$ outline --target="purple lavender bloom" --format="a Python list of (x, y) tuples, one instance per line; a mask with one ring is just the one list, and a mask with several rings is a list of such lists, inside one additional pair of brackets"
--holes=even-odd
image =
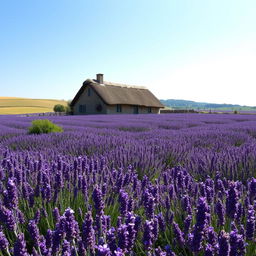
[(227, 233), (223, 230), (222, 230), (218, 239), (219, 247), (218, 256), (229, 256), (230, 254), (230, 247), (229, 238), (229, 234)]
[(20, 224), (24, 224), (26, 222), (25, 219), (23, 212), (18, 209), (16, 211), (17, 213), (18, 221)]
[(147, 219), (144, 225), (144, 226), (143, 243), (146, 251), (150, 251), (153, 244), (153, 239), (154, 237), (152, 231), (153, 229), (152, 222), (148, 220)]
[(2, 250), (2, 251), (7, 249), (9, 245), (9, 243), (4, 233), (2, 232), (0, 232), (0, 250)]
[(128, 236), (129, 234), (127, 230), (127, 225), (125, 224), (121, 224), (121, 225), (118, 229), (118, 247), (125, 251), (127, 250), (128, 242)]
[(192, 211), (190, 199), (188, 195), (184, 195), (186, 196), (183, 196), (182, 200), (182, 204), (184, 211), (186, 211), (190, 216), (192, 213)]
[(127, 239), (128, 241), (127, 247), (127, 251), (131, 251), (133, 248), (135, 244), (136, 235), (137, 233), (135, 229), (135, 219), (134, 222), (128, 223), (127, 227), (128, 235)]
[(230, 232), (230, 256), (240, 256), (245, 255), (246, 251), (245, 244), (243, 237), (243, 236), (237, 233), (237, 230)]
[(85, 215), (85, 219), (82, 226), (82, 239), (85, 245), (86, 250), (88, 248), (93, 249), (95, 245), (95, 232), (93, 226), (93, 219), (90, 211)]
[(236, 186), (236, 182), (233, 182), (233, 181), (229, 183), (228, 196), (227, 194), (226, 205), (226, 212), (227, 216), (234, 220), (235, 216), (235, 215), (237, 211), (238, 193)]
[(154, 242), (157, 240), (159, 232), (159, 226), (158, 217), (157, 219), (156, 215), (152, 221), (153, 222), (152, 224), (153, 228), (152, 233), (154, 237)]
[(219, 198), (215, 206), (215, 211), (218, 217), (218, 224), (219, 226), (223, 226), (225, 223), (225, 218), (224, 213), (225, 215), (225, 210), (223, 205), (220, 199)]
[(65, 226), (66, 238), (68, 241), (72, 241), (72, 240), (77, 238), (79, 234), (79, 229), (77, 221), (76, 221), (74, 216), (74, 212), (71, 208), (67, 208), (64, 213), (65, 219)]
[(184, 246), (185, 242), (184, 235), (182, 231), (180, 229), (178, 224), (174, 222), (173, 223), (173, 228), (174, 236), (176, 240), (180, 246)]
[(4, 204), (7, 208), (12, 209), (16, 209), (18, 206), (18, 191), (16, 186), (15, 183), (14, 179), (8, 179), (7, 186), (7, 190), (3, 192), (4, 196)]
[(48, 229), (46, 235), (45, 236), (46, 242), (46, 246), (47, 248), (51, 248), (52, 246), (53, 232), (52, 230)]
[(82, 240), (79, 240), (78, 243), (78, 255), (86, 255), (86, 249), (85, 248)]
[(237, 223), (240, 223), (243, 213), (243, 209), (244, 211), (242, 204), (239, 202), (238, 201), (236, 208), (237, 206), (237, 211), (235, 217), (235, 221), (236, 219)]
[(92, 195), (95, 207), (97, 214), (102, 215), (104, 214), (104, 207), (103, 196), (101, 190), (97, 187), (99, 186), (95, 186), (94, 191), (93, 189), (93, 193)]
[(187, 235), (189, 232), (190, 226), (192, 222), (192, 217), (193, 216), (189, 215), (185, 218), (184, 223), (184, 235)]
[(206, 198), (204, 197), (200, 197), (198, 201), (196, 217), (196, 225), (200, 230), (204, 230), (205, 226), (208, 222), (209, 214), (209, 207), (206, 201)]
[(133, 198), (130, 197), (128, 203), (128, 211), (130, 212), (134, 210), (134, 202)]
[(125, 256), (125, 254), (122, 249), (118, 248), (114, 251), (114, 256)]
[(218, 238), (216, 232), (215, 232), (213, 227), (209, 226), (211, 227), (208, 227), (207, 232), (207, 240), (210, 245), (215, 246), (217, 244), (218, 240)]
[(36, 245), (38, 248), (39, 244), (39, 240), (40, 236), (39, 230), (34, 220), (30, 220), (28, 226), (28, 230), (33, 241)]
[(100, 256), (111, 256), (111, 252), (107, 244), (102, 245), (96, 246), (97, 252), (97, 254), (95, 255)]
[(63, 241), (62, 250), (62, 254), (60, 255), (65, 256), (71, 256), (71, 246), (69, 241), (65, 240)]
[(154, 215), (155, 203), (155, 199), (152, 194), (147, 190), (149, 189), (146, 189), (143, 196), (143, 201), (146, 213), (147, 218), (152, 219)]
[(158, 219), (159, 227), (162, 232), (164, 232), (166, 227), (164, 218), (162, 212), (160, 213), (156, 216)]
[(122, 216), (125, 216), (127, 214), (128, 206), (129, 197), (127, 193), (123, 190), (120, 190), (119, 196), (120, 212)]
[(167, 256), (167, 253), (163, 251), (162, 251), (160, 247), (159, 247), (155, 249), (155, 253), (154, 256)]
[(191, 247), (192, 252), (197, 253), (202, 249), (202, 245), (203, 235), (204, 234), (202, 230), (201, 230), (195, 226), (195, 228), (193, 232), (188, 234), (188, 242), (190, 249)]
[(252, 179), (248, 181), (249, 195), (251, 205), (256, 197), (256, 178), (250, 178)]
[(215, 251), (212, 245), (211, 244), (207, 244), (205, 249), (204, 256), (214, 256), (215, 255), (214, 252)]
[(137, 234), (141, 225), (141, 217), (140, 216), (136, 216), (135, 219), (135, 224), (134, 228), (136, 231)]
[(56, 254), (60, 247), (62, 239), (63, 240), (65, 236), (65, 225), (66, 221), (64, 216), (61, 216), (59, 221), (56, 226), (56, 228), (53, 233), (52, 239), (53, 245), (52, 243), (52, 248), (53, 254)]
[(40, 210), (41, 209), (37, 209), (37, 210), (34, 216), (34, 220), (36, 224), (38, 224), (40, 220), (41, 215)]
[(14, 215), (12, 211), (8, 209), (3, 206), (1, 207), (0, 205), (0, 221), (4, 224), (5, 224), (8, 229), (12, 231), (14, 231), (16, 227), (16, 221)]
[(26, 248), (26, 243), (24, 239), (24, 234), (22, 233), (18, 235), (17, 239), (14, 244), (13, 252), (13, 256), (29, 256), (29, 255)]
[(248, 212), (246, 226), (246, 239), (249, 240), (253, 240), (255, 231), (255, 212), (252, 205), (250, 205), (248, 209)]
[(58, 192), (64, 187), (63, 180), (63, 176), (61, 171), (58, 171), (55, 176), (55, 182), (54, 187), (55, 191), (59, 191)]
[(55, 223), (58, 223), (60, 218), (60, 215), (59, 210), (56, 206), (53, 211), (53, 216)]
[(116, 249), (117, 248), (116, 243), (116, 239), (115, 228), (113, 227), (107, 231), (106, 237), (107, 243), (111, 251), (114, 252)]

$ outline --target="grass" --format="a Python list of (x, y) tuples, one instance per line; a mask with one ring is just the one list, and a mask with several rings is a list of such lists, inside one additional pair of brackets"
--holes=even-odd
[(53, 109), (54, 105), (59, 104), (66, 105), (67, 103), (66, 101), (62, 100), (42, 99), (19, 98), (13, 97), (0, 97), (0, 115), (19, 114), (34, 113), (38, 113), (53, 112)]

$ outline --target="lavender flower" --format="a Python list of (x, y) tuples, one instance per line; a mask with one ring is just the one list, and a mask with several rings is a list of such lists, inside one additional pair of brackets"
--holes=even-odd
[(8, 179), (7, 185), (7, 189), (8, 190), (4, 191), (4, 204), (7, 208), (12, 209), (16, 209), (18, 206), (18, 194), (17, 187), (16, 187), (14, 179)]
[(238, 193), (235, 182), (230, 182), (229, 187), (228, 193), (226, 201), (226, 212), (227, 216), (234, 220), (235, 216), (235, 215), (237, 211)]
[(114, 252), (116, 249), (117, 248), (116, 243), (116, 239), (115, 228), (113, 227), (107, 231), (106, 237), (107, 243), (111, 251)]
[(144, 243), (145, 250), (150, 251), (153, 244), (153, 239), (154, 237), (152, 231), (153, 229), (152, 222), (147, 220), (146, 221), (144, 225), (143, 244)]
[(68, 241), (72, 241), (72, 240), (77, 238), (79, 234), (79, 229), (78, 224), (75, 219), (74, 215), (74, 211), (70, 208), (67, 208), (64, 213), (65, 219), (65, 226), (66, 238)]
[(129, 234), (127, 230), (127, 226), (126, 224), (122, 224), (118, 229), (118, 247), (125, 251), (126, 249), (127, 251), (128, 241), (128, 236)]
[(173, 229), (174, 235), (176, 240), (180, 246), (184, 246), (185, 242), (184, 235), (182, 231), (180, 229), (178, 224), (174, 222), (173, 223)]
[(207, 244), (205, 249), (204, 256), (214, 256), (214, 249), (212, 245), (211, 244)]
[(223, 226), (225, 223), (225, 219), (224, 215), (225, 211), (222, 203), (220, 199), (219, 198), (215, 206), (215, 211), (218, 217), (218, 224), (219, 226)]
[(111, 256), (111, 252), (108, 246), (106, 245), (108, 244), (106, 244), (97, 246), (96, 245), (97, 253), (96, 255), (99, 256)]
[(213, 227), (209, 226), (211, 227), (208, 227), (207, 232), (207, 240), (210, 245), (215, 246), (217, 244), (218, 238), (216, 232), (215, 232)]
[(219, 245), (219, 249), (218, 256), (229, 256), (230, 254), (230, 249), (229, 238), (229, 234), (222, 230), (219, 237), (218, 241)]
[(192, 216), (190, 215), (189, 215), (185, 218), (184, 223), (184, 235), (187, 235), (189, 231), (192, 220)]
[(127, 193), (123, 190), (120, 190), (119, 197), (120, 211), (121, 215), (125, 216), (127, 214), (128, 206), (129, 197)]
[(7, 249), (9, 245), (9, 243), (6, 237), (3, 232), (0, 232), (0, 250), (2, 250), (2, 251)]
[(93, 194), (92, 195), (95, 207), (97, 214), (102, 215), (104, 214), (103, 209), (104, 211), (104, 205), (102, 193), (100, 189), (96, 186), (93, 191)]
[(245, 247), (245, 243), (243, 237), (237, 233), (237, 230), (230, 232), (230, 256), (240, 256), (245, 255), (246, 251)]
[(82, 226), (82, 239), (85, 245), (86, 250), (88, 248), (93, 249), (95, 245), (95, 233), (93, 227), (93, 221), (92, 217), (91, 212), (89, 212), (85, 215), (85, 219), (84, 222)]
[(8, 229), (12, 231), (14, 231), (16, 227), (16, 221), (14, 215), (12, 211), (8, 209), (3, 206), (1, 207), (0, 205), (0, 221), (4, 224), (5, 224)]
[(19, 234), (15, 243), (14, 244), (13, 252), (13, 256), (29, 256), (29, 255), (26, 248), (26, 243), (24, 239), (24, 234), (22, 233), (20, 234)]
[(246, 239), (249, 240), (253, 240), (255, 231), (255, 210), (254, 212), (253, 206), (250, 205), (248, 211), (248, 213), (246, 225)]
[(59, 210), (56, 206), (53, 211), (53, 217), (55, 222), (58, 223), (60, 218), (60, 215)]
[(39, 230), (34, 220), (30, 220), (28, 226), (28, 230), (32, 239), (38, 248), (39, 244), (39, 239), (40, 237)]

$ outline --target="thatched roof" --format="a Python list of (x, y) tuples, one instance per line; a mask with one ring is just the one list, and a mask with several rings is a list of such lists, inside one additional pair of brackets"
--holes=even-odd
[(156, 107), (160, 108), (164, 107), (156, 97), (147, 89), (145, 87), (133, 86), (108, 82), (104, 82), (104, 84), (98, 84), (97, 80), (87, 79), (74, 98), (71, 103), (71, 106), (74, 106), (76, 102), (87, 87), (89, 87), (93, 89), (103, 101), (105, 104), (110, 105), (122, 104), (129, 105), (136, 105), (150, 107)]

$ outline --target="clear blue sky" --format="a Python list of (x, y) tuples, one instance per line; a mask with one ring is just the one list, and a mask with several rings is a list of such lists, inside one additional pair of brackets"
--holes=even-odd
[(104, 80), (146, 86), (150, 89), (161, 99), (174, 98), (223, 103), (234, 103), (256, 105), (256, 99), (252, 92), (256, 90), (256, 0), (131, 0), (127, 1), (113, 0), (98, 1), (76, 0), (0, 0), (0, 96), (11, 96), (39, 98), (72, 99), (86, 78), (94, 78), (96, 73), (104, 73)]

